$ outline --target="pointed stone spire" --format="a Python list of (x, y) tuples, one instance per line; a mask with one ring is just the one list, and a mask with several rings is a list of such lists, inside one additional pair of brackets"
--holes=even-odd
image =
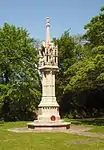
[(46, 44), (49, 44), (51, 42), (50, 31), (50, 18), (48, 16), (46, 19)]

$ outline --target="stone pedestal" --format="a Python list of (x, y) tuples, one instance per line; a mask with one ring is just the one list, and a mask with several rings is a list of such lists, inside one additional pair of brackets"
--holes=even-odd
[(46, 27), (46, 42), (43, 42), (43, 43), (40, 49), (39, 54), (40, 54), (39, 69), (42, 75), (42, 98), (40, 103), (38, 107), (38, 116), (37, 120), (33, 120), (35, 121), (31, 123), (28, 123), (28, 128), (35, 130), (53, 130), (69, 129), (70, 127), (70, 123), (68, 122), (64, 122), (64, 121), (60, 119), (59, 110), (59, 105), (56, 100), (55, 93), (55, 74), (58, 70), (58, 50), (57, 46), (53, 45), (55, 44), (50, 41), (50, 25), (49, 18), (47, 18)]
[(48, 122), (44, 121), (35, 120), (34, 122), (30, 123), (28, 123), (28, 128), (33, 130), (37, 130), (35, 131), (40, 130), (45, 130), (43, 131), (52, 130), (56, 130), (60, 131), (61, 130), (65, 130), (70, 128), (70, 123), (66, 122), (62, 121), (64, 120), (56, 121), (46, 121)]

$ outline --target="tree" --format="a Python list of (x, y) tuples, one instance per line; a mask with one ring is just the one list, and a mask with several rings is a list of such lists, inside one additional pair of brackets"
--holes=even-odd
[[(81, 107), (86, 108), (88, 112), (88, 114), (94, 114), (96, 113), (92, 110), (96, 108), (98, 110), (97, 111), (102, 108), (104, 108), (104, 103), (103, 99), (104, 91), (104, 48), (104, 15), (103, 10), (104, 12), (104, 7), (101, 8), (101, 13), (97, 16), (93, 17), (90, 22), (86, 25), (85, 24), (86, 33), (83, 35), (82, 40), (84, 40), (84, 44), (82, 44), (81, 49), (77, 49), (80, 51), (78, 51), (79, 55), (76, 55), (76, 61), (72, 65), (68, 67), (66, 71), (64, 73), (67, 77), (67, 84), (64, 89), (65, 92), (67, 92), (71, 91), (75, 93), (74, 101), (74, 105), (75, 105), (80, 108)], [(90, 107), (91, 109), (91, 113), (89, 113), (90, 111)]]
[(87, 42), (86, 46), (87, 44), (91, 49), (98, 46), (103, 46), (104, 44), (104, 7), (101, 7), (101, 13), (97, 16), (96, 16), (91, 19), (90, 23), (87, 24), (87, 26), (86, 24), (84, 28), (87, 30), (83, 37)]
[(71, 36), (69, 30), (65, 31), (59, 39), (54, 39), (55, 44), (58, 45), (59, 64), (59, 72), (57, 72), (56, 79), (56, 96), (58, 101), (60, 105), (60, 109), (61, 115), (62, 115), (68, 111), (69, 111), (70, 103), (71, 98), (72, 100), (72, 93), (70, 91), (66, 93), (64, 90), (66, 86), (68, 83), (67, 84), (67, 79), (69, 75), (67, 76), (65, 73), (69, 67), (73, 65), (76, 61), (82, 57), (83, 52), (83, 48), (81, 42), (81, 36), (79, 35), (75, 36)]
[(56, 93), (58, 101), (60, 101), (60, 97), (61, 98), (63, 94), (63, 90), (65, 86), (65, 78), (64, 73), (68, 66), (70, 66), (72, 63), (72, 59), (70, 58), (72, 58), (74, 53), (73, 52), (74, 46), (74, 42), (73, 38), (69, 35), (69, 29), (67, 32), (66, 30), (59, 39), (53, 39), (55, 44), (58, 45), (58, 53), (59, 57), (58, 55), (59, 61), (59, 71), (56, 76)]
[[(82, 91), (90, 89), (97, 89), (104, 88), (104, 50), (104, 12), (103, 14), (104, 9), (102, 6), (101, 10), (102, 14), (101, 12), (98, 16), (93, 17), (90, 22), (86, 26), (85, 24), (85, 29), (87, 30), (84, 36), (83, 37), (86, 42), (84, 46), (83, 57), (73, 64), (71, 67), (69, 66), (65, 74), (70, 77), (67, 80), (69, 81), (65, 89), (66, 90), (80, 90)], [(88, 53), (86, 52), (87, 50), (88, 52)]]
[[(5, 23), (3, 27), (3, 28), (0, 29), (0, 76), (0, 101), (3, 107), (2, 108), (2, 113), (4, 113), (6, 118), (10, 117), (10, 119), (21, 119), (23, 114), (25, 118), (27, 111), (32, 111), (34, 105), (36, 107), (39, 101), (40, 91), (40, 80), (39, 78), (37, 66), (38, 62), (38, 52), (35, 48), (35, 45), (34, 47), (36, 41), (32, 38), (29, 37), (29, 34), (26, 29), (20, 28), (13, 25), (8, 25), (10, 24)], [(7, 111), (5, 107), (8, 107), (8, 111)]]

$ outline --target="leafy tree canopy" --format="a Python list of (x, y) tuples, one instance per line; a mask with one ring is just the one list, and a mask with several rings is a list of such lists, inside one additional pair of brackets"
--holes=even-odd
[(80, 35), (76, 36), (72, 36), (70, 35), (70, 31), (68, 30), (66, 31), (65, 31), (59, 39), (54, 39), (55, 44), (58, 45), (59, 65), (59, 71), (56, 76), (56, 93), (58, 101), (60, 101), (60, 100), (64, 95), (64, 88), (66, 87), (67, 83), (67, 75), (63, 73), (66, 72), (68, 67), (72, 66), (80, 57), (82, 57), (83, 52), (83, 48), (81, 44), (81, 37)]
[(67, 71), (64, 73), (68, 76), (67, 81), (68, 83), (66, 87), (65, 86), (65, 90), (72, 90), (74, 91), (79, 90), (84, 91), (82, 90), (95, 89), (100, 89), (104, 88), (104, 50), (104, 15), (103, 10), (104, 12), (103, 6), (101, 9), (101, 13), (97, 16), (91, 19), (90, 23), (88, 23), (85, 27), (86, 31), (87, 30), (83, 38), (86, 39), (86, 43), (84, 45), (84, 49), (82, 57), (77, 61), (70, 67), (68, 67)]
[(36, 48), (35, 50), (35, 45), (36, 41), (33, 39), (29, 37), (29, 34), (26, 29), (25, 29), (18, 27), (13, 26), (15, 25), (10, 25), (6, 23), (5, 23), (3, 27), (0, 30), (0, 102), (16, 102), (24, 102), (24, 106), (30, 107), (33, 103), (37, 104), (39, 99), (40, 93), (40, 86), (39, 82), (40, 82), (37, 68), (38, 58), (37, 53), (38, 55)]

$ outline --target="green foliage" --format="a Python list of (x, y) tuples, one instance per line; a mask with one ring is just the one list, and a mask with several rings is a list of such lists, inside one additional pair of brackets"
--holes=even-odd
[[(85, 28), (87, 31), (83, 37), (86, 41), (83, 48), (83, 55), (81, 55), (80, 59), (74, 63), (70, 68), (70, 65), (64, 74), (68, 76), (67, 81), (67, 86), (65, 87), (65, 91), (68, 90), (77, 91), (77, 90), (81, 91), (93, 89), (103, 89), (104, 87), (104, 49), (104, 18), (103, 9), (101, 9), (102, 11), (103, 12), (98, 15), (100, 16), (95, 16), (95, 17), (91, 19), (90, 23), (88, 23), (85, 27)], [(80, 49), (79, 49), (80, 51), (82, 50)]]
[[(93, 17), (90, 22), (86, 25), (85, 24), (86, 33), (83, 35), (71, 36), (67, 30), (59, 39), (55, 41), (58, 46), (59, 50), (59, 71), (57, 75), (56, 85), (56, 89), (58, 100), (60, 104), (60, 106), (61, 114), (66, 116), (66, 114), (68, 115), (71, 113), (74, 118), (97, 116), (100, 115), (100, 112), (103, 112), (104, 104), (103, 100), (104, 90), (104, 38), (104, 7), (101, 8), (101, 13), (97, 16)], [(63, 112), (64, 114), (61, 113)]]
[[(11, 110), (10, 105), (14, 103), (16, 104), (14, 105), (19, 107), (15, 108), (15, 106), (13, 112), (11, 112), (12, 116), (15, 115), (16, 109), (22, 109), (21, 111), (25, 113), (27, 110), (31, 109), (32, 105), (36, 106), (38, 104), (40, 93), (40, 81), (37, 68), (38, 59), (37, 55), (38, 53), (34, 46), (36, 42), (34, 39), (30, 38), (28, 33), (26, 29), (15, 27), (14, 25), (10, 25), (6, 23), (5, 22), (4, 26), (0, 30), (0, 77), (0, 101), (3, 105), (4, 104), (2, 108), (4, 112), (3, 112), (6, 116), (10, 116), (10, 114), (8, 114)], [(7, 108), (8, 106), (8, 111), (6, 110)], [(5, 109), (3, 108), (6, 107)]]
[(103, 46), (104, 44), (104, 7), (101, 7), (101, 13), (97, 16), (93, 17), (90, 22), (90, 24), (89, 22), (86, 26), (85, 24), (85, 29), (87, 30), (85, 35), (83, 36), (85, 40), (87, 40), (88, 43), (87, 43), (91, 48), (99, 46)]
[(67, 32), (66, 30), (59, 39), (54, 39), (55, 44), (58, 45), (59, 59), (59, 71), (56, 76), (56, 95), (59, 102), (60, 100), (63, 96), (64, 88), (66, 84), (66, 75), (65, 77), (64, 73), (67, 69), (67, 68), (73, 64), (74, 60), (74, 56), (75, 42), (73, 37), (71, 35), (70, 37), (69, 29)]

